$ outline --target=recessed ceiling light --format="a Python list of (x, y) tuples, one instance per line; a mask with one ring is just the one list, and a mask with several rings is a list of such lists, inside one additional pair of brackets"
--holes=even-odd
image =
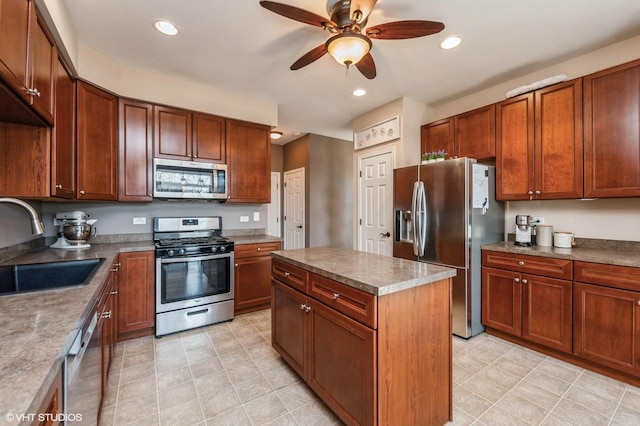
[(271, 131), (270, 135), (272, 140), (273, 139), (276, 140), (281, 138), (283, 135), (283, 133), (278, 131)]
[(158, 20), (154, 22), (154, 28), (160, 32), (167, 35), (175, 35), (179, 32), (178, 31), (177, 27), (172, 23), (168, 21), (164, 20)]
[(355, 89), (352, 93), (353, 95), (358, 97), (362, 96), (366, 94), (366, 91), (363, 89)]
[(451, 36), (453, 37), (449, 37), (443, 41), (440, 45), (441, 48), (446, 50), (455, 48), (461, 44), (461, 38), (457, 36)]

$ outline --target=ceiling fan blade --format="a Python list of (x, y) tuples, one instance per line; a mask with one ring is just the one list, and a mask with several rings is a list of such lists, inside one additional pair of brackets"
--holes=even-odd
[(416, 20), (407, 20), (405, 21), (399, 21), (382, 24), (372, 27), (366, 28), (366, 35), (371, 38), (378, 39), (406, 39), (420, 37), (438, 33), (444, 29), (444, 24), (440, 22)]
[(315, 61), (326, 54), (327, 51), (324, 43), (308, 52), (291, 65), (290, 70), (297, 70)]
[(378, 0), (351, 0), (350, 11), (350, 17), (355, 20), (354, 14), (356, 11), (360, 11), (362, 17), (357, 17), (357, 22), (361, 22), (367, 18), (371, 12)]
[(356, 63), (356, 68), (368, 79), (372, 79), (376, 77), (376, 69), (375, 64), (373, 58), (370, 53), (367, 53), (361, 60)]
[(261, 6), (273, 12), (285, 17), (304, 23), (323, 28), (335, 28), (336, 24), (329, 19), (308, 11), (292, 6), (270, 1), (260, 1)]

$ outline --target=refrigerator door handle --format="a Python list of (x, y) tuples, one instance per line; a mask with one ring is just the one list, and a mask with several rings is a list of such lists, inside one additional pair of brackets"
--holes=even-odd
[(419, 216), (418, 220), (419, 233), (417, 237), (419, 241), (419, 248), (418, 253), (419, 257), (423, 257), (425, 252), (426, 243), (427, 225), (427, 217), (426, 194), (424, 184), (422, 181), (420, 181), (418, 191), (418, 200)]
[(418, 194), (419, 182), (415, 181), (413, 187), (413, 191), (411, 207), (412, 226), (413, 236), (413, 251), (415, 256), (419, 256), (419, 250), (418, 225), (419, 218), (417, 214), (418, 200)]

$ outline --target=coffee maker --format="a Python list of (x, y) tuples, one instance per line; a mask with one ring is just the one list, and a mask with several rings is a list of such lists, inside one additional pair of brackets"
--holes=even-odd
[(528, 215), (516, 215), (516, 224), (515, 245), (520, 246), (527, 247), (532, 246), (532, 217)]

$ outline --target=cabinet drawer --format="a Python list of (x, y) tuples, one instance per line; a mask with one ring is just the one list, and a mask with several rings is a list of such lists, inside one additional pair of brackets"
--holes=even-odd
[(559, 259), (546, 257), (514, 254), (484, 250), (482, 257), (482, 265), (515, 271), (525, 273), (530, 273), (549, 277), (566, 279), (571, 280), (573, 276), (572, 260)]
[(373, 328), (377, 328), (376, 301), (376, 297), (373, 295), (315, 274), (310, 274), (309, 279), (309, 295), (353, 319)]
[(623, 289), (635, 291), (640, 291), (640, 268), (619, 266), (586, 262), (576, 261), (574, 264), (574, 281), (603, 285)]
[(306, 293), (307, 281), (307, 272), (303, 269), (273, 258), (272, 265), (272, 277), (302, 292)]
[(280, 250), (280, 242), (271, 242), (267, 243), (241, 244), (235, 245), (234, 249), (235, 253), (235, 258), (251, 257), (264, 255), (267, 256), (272, 251)]

